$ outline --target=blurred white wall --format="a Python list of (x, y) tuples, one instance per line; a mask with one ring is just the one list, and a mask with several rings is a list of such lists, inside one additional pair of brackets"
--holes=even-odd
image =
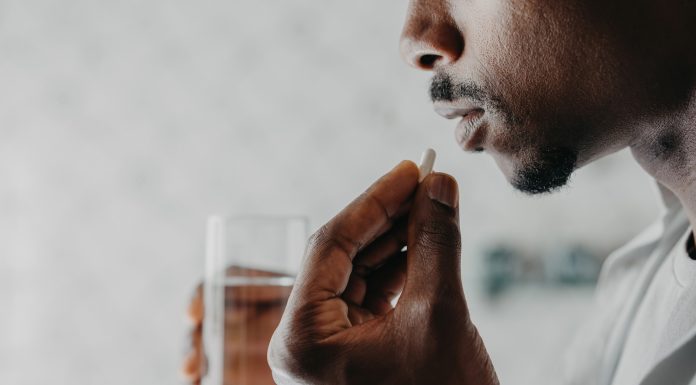
[[(202, 274), (204, 217), (211, 212), (307, 214), (316, 228), (401, 158), (416, 159), (427, 145), (439, 150), (437, 169), (454, 174), (460, 182), (465, 278), (477, 279), (472, 256), (491, 241), (506, 240), (534, 252), (565, 242), (589, 244), (600, 254), (620, 244), (652, 219), (657, 210), (650, 181), (625, 153), (610, 157), (577, 173), (571, 187), (552, 197), (528, 198), (510, 189), (488, 155), (463, 155), (453, 140), (453, 122), (436, 117), (427, 101), (427, 75), (407, 68), (398, 58), (397, 43), (407, 1), (209, 0), (90, 1), (0, 0), (0, 309), (0, 382), (20, 384), (180, 384), (178, 368), (187, 341), (183, 313), (191, 290)], [(534, 366), (515, 354), (524, 350), (502, 325), (489, 336), (503, 378), (512, 380)], [(573, 312), (546, 316), (545, 329), (563, 317), (576, 319)], [(541, 301), (531, 311), (545, 308)]]

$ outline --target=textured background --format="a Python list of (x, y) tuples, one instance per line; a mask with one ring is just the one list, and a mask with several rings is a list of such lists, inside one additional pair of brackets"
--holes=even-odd
[(452, 173), (460, 182), (465, 278), (472, 309), (506, 384), (554, 384), (552, 361), (587, 307), (589, 292), (546, 290), (516, 293), (492, 304), (478, 299), (476, 252), (487, 245), (505, 241), (533, 255), (569, 242), (588, 245), (593, 252), (604, 255), (650, 221), (657, 211), (651, 182), (624, 152), (579, 171), (569, 189), (548, 198), (529, 198), (510, 190), (489, 156), (461, 154), (453, 139), (453, 122), (438, 118), (427, 103), (427, 74), (413, 72), (400, 62), (396, 48), (407, 1), (209, 0), (94, 1), (0, 0), (0, 307), (0, 382), (19, 384), (180, 384), (178, 368), (187, 341), (183, 313), (190, 291), (202, 274), (204, 219), (210, 213), (308, 214), (315, 229), (372, 181), (403, 158), (416, 159), (427, 145), (439, 150), (438, 170)]

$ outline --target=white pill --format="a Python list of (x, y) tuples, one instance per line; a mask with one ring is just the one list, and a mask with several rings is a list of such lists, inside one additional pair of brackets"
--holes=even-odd
[(433, 149), (429, 148), (424, 151), (421, 157), (419, 168), (419, 182), (422, 182), (425, 177), (432, 172), (436, 156), (436, 152)]

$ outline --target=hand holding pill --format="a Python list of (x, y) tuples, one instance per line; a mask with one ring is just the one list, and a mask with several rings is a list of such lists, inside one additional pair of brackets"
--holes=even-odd
[[(470, 318), (463, 292), (460, 273), (460, 243), (457, 183), (450, 175), (431, 172), (435, 157), (434, 151), (427, 150), (419, 167), (409, 161), (402, 162), (376, 182), (311, 237), (301, 272), (298, 276), (281, 322), (272, 339), (268, 357), (277, 384), (468, 384), (487, 385), (498, 384), (491, 362)], [(400, 294), (396, 307), (391, 303)]]

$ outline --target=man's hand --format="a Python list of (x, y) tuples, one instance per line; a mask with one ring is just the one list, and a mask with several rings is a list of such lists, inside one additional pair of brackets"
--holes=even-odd
[[(383, 177), (311, 237), (302, 271), (297, 279), (282, 319), (272, 338), (268, 356), (275, 380), (279, 385), (300, 384), (421, 384), (466, 384), (485, 385), (498, 384), (494, 370), (478, 333), (470, 319), (461, 284), (460, 269), (460, 238), (458, 218), (458, 189), (453, 177), (443, 174), (431, 174), (418, 185), (418, 169), (413, 162), (404, 161)], [(391, 303), (400, 293), (396, 308)]]
[(181, 370), (184, 376), (194, 385), (198, 385), (204, 372), (205, 364), (202, 349), (203, 302), (203, 293), (202, 284), (199, 284), (195, 291), (190, 303), (187, 311), (188, 317), (192, 324), (190, 331), (191, 335), (191, 349), (184, 360)]

